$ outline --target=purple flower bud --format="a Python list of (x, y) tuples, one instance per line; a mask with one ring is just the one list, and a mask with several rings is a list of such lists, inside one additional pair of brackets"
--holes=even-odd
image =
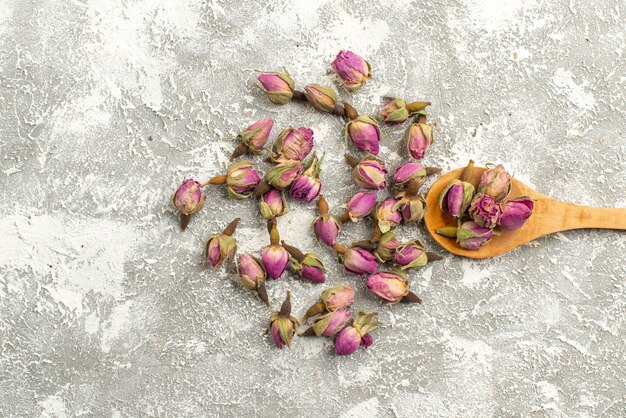
[(249, 197), (256, 188), (263, 177), (259, 172), (255, 170), (251, 162), (244, 161), (231, 164), (228, 169), (226, 182), (228, 195), (235, 199), (243, 199)]
[(394, 99), (383, 106), (380, 111), (380, 116), (383, 121), (388, 124), (398, 124), (402, 123), (408, 119), (409, 115), (409, 111), (406, 106), (406, 102), (402, 99)]
[(235, 239), (229, 235), (219, 234), (211, 237), (208, 241), (205, 250), (205, 259), (209, 261), (214, 269), (220, 268), (226, 261), (234, 256), (237, 246)]
[(318, 110), (322, 112), (329, 112), (333, 111), (337, 102), (337, 98), (336, 94), (332, 89), (316, 84), (310, 84), (304, 87), (304, 92), (308, 101)]
[(367, 287), (372, 293), (386, 301), (394, 303), (398, 302), (409, 293), (407, 281), (403, 274), (397, 272), (387, 271), (381, 271), (367, 277), (366, 282)]
[(355, 298), (354, 290), (350, 286), (344, 285), (340, 285), (326, 290), (322, 292), (321, 299), (324, 304), (327, 311), (332, 312), (340, 309), (344, 309), (348, 307), (354, 303), (354, 296)]
[(311, 129), (303, 127), (297, 128), (290, 128), (290, 127), (283, 130), (279, 135), (273, 147), (272, 157), (275, 161), (280, 162), (287, 160), (301, 161), (305, 159), (312, 149), (314, 144), (314, 133)]
[(319, 240), (328, 246), (333, 246), (336, 242), (338, 233), (341, 228), (341, 223), (332, 215), (327, 214), (325, 215), (321, 215), (316, 218), (313, 224), (315, 233)]
[(319, 194), (321, 190), (321, 182), (319, 179), (319, 175), (321, 163), (321, 160), (318, 160), (317, 156), (314, 154), (309, 165), (302, 175), (295, 180), (291, 188), (290, 193), (293, 198), (309, 203), (315, 199)]
[(376, 313), (371, 313), (367, 314), (363, 311), (360, 311), (354, 320), (352, 326), (345, 327), (337, 336), (335, 340), (335, 353), (341, 355), (348, 355), (354, 353), (362, 344), (366, 349), (373, 344), (373, 339), (369, 333), (379, 326), (379, 322), (375, 319)]
[(289, 261), (289, 256), (286, 250), (281, 245), (269, 245), (264, 248), (262, 252), (262, 262), (269, 277), (273, 279), (278, 279), (282, 275), (286, 268)]
[(290, 186), (302, 172), (303, 168), (300, 161), (287, 160), (271, 168), (267, 173), (266, 180), (268, 184), (280, 190), (284, 189)]
[(259, 207), (259, 211), (264, 219), (270, 219), (281, 216), (288, 211), (288, 207), (286, 202), (282, 193), (276, 189), (272, 188), (262, 195), (259, 199), (258, 203)]
[(397, 250), (402, 244), (398, 241), (394, 232), (389, 231), (383, 234), (378, 241), (378, 245), (374, 251), (374, 254), (376, 258), (380, 263), (384, 263), (388, 261), (392, 260)]
[(336, 354), (341, 355), (348, 355), (354, 353), (359, 347), (362, 343), (362, 337), (354, 327), (348, 326), (343, 329), (337, 336), (335, 340), (335, 350)]
[(267, 142), (274, 123), (271, 118), (264, 118), (245, 128), (239, 135), (242, 141), (248, 148), (250, 150), (255, 153), (260, 153)]
[(394, 257), (394, 262), (399, 268), (402, 271), (412, 268), (418, 269), (426, 265), (428, 261), (428, 256), (421, 242), (417, 240), (413, 240), (398, 249)]
[(355, 222), (362, 218), (369, 216), (376, 205), (377, 201), (377, 197), (375, 193), (363, 192), (356, 193), (346, 204), (346, 208), (349, 216), (352, 221)]
[(333, 69), (341, 79), (346, 88), (351, 91), (355, 91), (364, 85), (371, 77), (371, 68), (368, 62), (358, 55), (350, 51), (341, 50), (337, 55), (331, 65)]
[(405, 134), (405, 140), (407, 145), (407, 149), (411, 157), (417, 160), (422, 160), (427, 149), (433, 140), (432, 128), (430, 125), (423, 123), (413, 123), (407, 130)]
[(380, 129), (376, 121), (369, 116), (365, 115), (359, 115), (358, 117), (347, 124), (345, 130), (345, 136), (350, 139), (354, 146), (357, 148), (370, 153), (377, 156), (379, 152), (379, 144), (381, 137)]
[(508, 195), (510, 193), (512, 180), (510, 175), (505, 170), (502, 164), (501, 164), (493, 168), (486, 170), (482, 175), (477, 191), (478, 193), (482, 193), (492, 197), (499, 202), (505, 199)]
[(439, 197), (439, 205), (442, 211), (447, 212), (455, 219), (459, 219), (465, 212), (470, 205), (475, 191), (474, 186), (467, 182), (463, 182), (459, 180), (452, 180), (442, 191)]
[(292, 257), (291, 264), (293, 269), (304, 279), (316, 283), (325, 283), (325, 268), (321, 259), (315, 253), (307, 253), (301, 262)]
[(493, 232), (491, 229), (482, 227), (472, 221), (465, 221), (457, 230), (457, 243), (463, 248), (470, 250), (478, 250), (483, 245), (489, 242), (493, 236)]
[(476, 224), (482, 227), (489, 228), (493, 228), (498, 225), (499, 222), (502, 215), (502, 209), (499, 203), (491, 196), (484, 194), (480, 194), (472, 202), (469, 209), (469, 214)]
[(398, 201), (393, 197), (389, 197), (378, 204), (375, 215), (377, 222), (377, 224), (381, 232), (384, 233), (396, 228), (399, 223), (402, 222), (402, 213), (398, 209)]
[(273, 103), (281, 105), (290, 101), (292, 97), (295, 84), (293, 80), (285, 69), (285, 73), (263, 73), (258, 76), (258, 79), (261, 85), (260, 87), (266, 94)]
[(374, 256), (366, 250), (358, 247), (346, 249), (346, 251), (343, 255), (343, 263), (346, 271), (357, 275), (370, 274), (377, 270), (378, 264)]
[(383, 165), (382, 161), (372, 156), (366, 156), (355, 166), (352, 173), (356, 183), (363, 188), (371, 190), (378, 190), (386, 188), (386, 181), (385, 176), (388, 172), (387, 168)]
[(395, 172), (393, 177), (394, 183), (402, 187), (406, 187), (408, 185), (409, 181), (413, 179), (417, 180), (420, 185), (424, 182), (427, 174), (426, 169), (417, 162), (409, 162), (397, 168)]
[(523, 196), (505, 202), (502, 206), (502, 214), (499, 225), (506, 230), (514, 230), (522, 227), (528, 218), (532, 215), (534, 208), (534, 201), (529, 197)]
[(323, 315), (316, 319), (312, 326), (313, 330), (317, 336), (323, 336), (332, 337), (339, 333), (351, 319), (351, 313), (346, 310), (337, 310)]
[(173, 205), (178, 211), (184, 215), (191, 215), (201, 210), (205, 203), (206, 197), (202, 189), (202, 185), (198, 182), (192, 179), (185, 179), (173, 196)]

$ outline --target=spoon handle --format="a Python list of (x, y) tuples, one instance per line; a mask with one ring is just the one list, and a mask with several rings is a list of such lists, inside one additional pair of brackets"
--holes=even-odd
[(544, 228), (551, 232), (555, 232), (576, 229), (596, 228), (626, 230), (626, 208), (600, 208), (596, 207), (580, 206), (551, 199), (546, 199), (541, 206), (545, 214), (544, 221)]

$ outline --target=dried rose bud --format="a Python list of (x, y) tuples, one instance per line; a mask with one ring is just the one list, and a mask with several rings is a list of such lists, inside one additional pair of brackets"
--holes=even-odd
[(439, 197), (439, 205), (442, 211), (447, 212), (455, 219), (459, 219), (465, 212), (470, 205), (475, 191), (473, 184), (454, 179), (442, 191)]
[(346, 271), (357, 275), (370, 274), (377, 270), (378, 264), (374, 256), (366, 250), (358, 247), (346, 249), (343, 255), (343, 263)]
[(367, 287), (370, 292), (383, 299), (386, 301), (394, 303), (398, 302), (409, 293), (408, 284), (405, 276), (399, 272), (385, 271), (381, 271), (367, 277), (366, 282)]
[(314, 133), (311, 129), (303, 127), (297, 128), (288, 127), (281, 132), (278, 137), (273, 146), (272, 159), (275, 162), (282, 162), (286, 160), (302, 161), (305, 159), (312, 149), (314, 144)]
[(370, 153), (377, 156), (379, 152), (379, 143), (381, 139), (381, 134), (380, 129), (376, 121), (367, 115), (359, 115), (357, 118), (348, 122), (345, 128), (345, 134), (346, 140), (349, 138), (354, 146), (359, 149)]
[(268, 219), (281, 216), (288, 212), (288, 205), (284, 198), (283, 193), (276, 189), (270, 188), (271, 189), (260, 196), (258, 203), (260, 212), (263, 218)]
[(501, 164), (493, 168), (486, 170), (482, 175), (477, 191), (479, 193), (483, 193), (492, 197), (499, 202), (504, 200), (510, 194), (512, 180), (511, 177)]
[(417, 160), (422, 160), (427, 149), (433, 140), (432, 126), (425, 123), (413, 123), (407, 130), (405, 134), (405, 139), (408, 152), (411, 157)]
[(354, 168), (352, 173), (356, 183), (363, 188), (371, 190), (377, 190), (384, 189), (387, 183), (385, 177), (388, 171), (386, 167), (384, 166), (382, 161), (371, 155), (368, 155), (363, 158)]
[(282, 105), (290, 101), (293, 96), (293, 91), (296, 84), (285, 69), (285, 73), (280, 73), (276, 72), (272, 73), (263, 73), (258, 76), (258, 79), (261, 85), (260, 87), (266, 94), (271, 101), (276, 104)]
[(375, 214), (377, 225), (381, 232), (384, 233), (396, 228), (399, 223), (402, 222), (402, 213), (398, 209), (398, 201), (393, 197), (389, 197), (378, 204)]
[(414, 240), (405, 244), (397, 250), (393, 259), (395, 265), (402, 271), (413, 268), (418, 269), (426, 265), (428, 261), (428, 256), (422, 244), (419, 240)]
[(314, 154), (307, 168), (293, 183), (290, 190), (290, 193), (293, 198), (309, 203), (315, 199), (319, 195), (321, 188), (321, 183), (319, 176), (322, 161), (317, 158), (316, 154)]
[(227, 184), (227, 191), (230, 197), (236, 199), (244, 199), (250, 196), (254, 191), (261, 181), (263, 177), (259, 172), (254, 169), (253, 163), (245, 161), (241, 161), (230, 165), (227, 171), (226, 186)]
[(291, 266), (294, 271), (299, 274), (301, 278), (316, 283), (325, 283), (325, 268), (323, 262), (316, 254), (312, 253), (303, 254), (298, 248), (288, 245), (283, 240), (282, 244), (283, 246), (291, 256)]
[(268, 229), (270, 236), (270, 245), (265, 247), (262, 252), (262, 262), (269, 278), (277, 279), (282, 275), (286, 268), (289, 261), (289, 255), (285, 248), (279, 244), (280, 240), (275, 217), (268, 221)]
[(289, 347), (291, 346), (292, 339), (298, 329), (298, 320), (291, 315), (291, 304), (290, 300), (291, 296), (291, 292), (287, 291), (287, 296), (281, 307), (281, 310), (272, 314), (270, 318), (269, 330), (273, 340), (277, 348), (282, 349), (285, 345)]
[(337, 236), (341, 228), (341, 224), (339, 220), (330, 214), (318, 216), (313, 223), (314, 231), (318, 239), (328, 246), (331, 246), (335, 244), (337, 239)]
[(493, 232), (491, 229), (482, 227), (472, 221), (467, 221), (462, 223), (456, 232), (456, 241), (461, 247), (470, 250), (478, 250), (483, 245), (489, 242), (493, 236)]
[(331, 65), (336, 74), (339, 76), (343, 84), (348, 90), (353, 91), (357, 90), (363, 86), (371, 77), (371, 68), (368, 62), (364, 59), (351, 51), (346, 51), (342, 50), (337, 55)]
[(502, 206), (502, 215), (499, 224), (504, 230), (514, 230), (522, 227), (528, 218), (532, 215), (534, 208), (534, 201), (529, 197), (523, 196), (505, 202)]
[(240, 220), (239, 218), (235, 218), (225, 229), (221, 234), (216, 234), (209, 238), (205, 247), (204, 262), (208, 261), (212, 266), (215, 269), (222, 267), (224, 263), (235, 255), (237, 248), (236, 240), (232, 236)]
[(239, 257), (239, 261), (237, 264), (237, 271), (239, 280), (242, 285), (249, 290), (256, 291), (263, 302), (268, 306), (270, 306), (268, 296), (265, 287), (266, 273), (261, 262), (257, 258), (247, 254), (243, 254)]
[(416, 162), (409, 162), (397, 168), (393, 176), (394, 184), (402, 188), (406, 188), (411, 180), (416, 180), (418, 184), (418, 188), (424, 183), (427, 175), (427, 170), (423, 166)]
[(384, 263), (392, 260), (397, 250), (402, 244), (398, 241), (394, 232), (389, 231), (385, 233), (379, 238), (377, 246), (373, 253), (376, 258), (380, 263)]
[(378, 327), (380, 323), (375, 318), (378, 313), (374, 312), (368, 314), (361, 309), (354, 320), (352, 325), (344, 328), (337, 336), (335, 340), (335, 352), (339, 355), (348, 355), (354, 353), (362, 344), (366, 349), (373, 344), (373, 339), (370, 334), (371, 331)]
[(502, 209), (499, 203), (491, 196), (484, 194), (479, 194), (473, 200), (469, 208), (469, 213), (474, 222), (480, 226), (487, 228), (494, 228), (499, 222), (502, 215)]
[(346, 310), (337, 310), (337, 311), (326, 313), (315, 320), (311, 328), (312, 332), (317, 336), (323, 336), (332, 337), (338, 334), (347, 324), (351, 319), (351, 313)]
[(407, 120), (409, 116), (409, 112), (406, 106), (406, 102), (402, 99), (394, 99), (383, 106), (380, 111), (380, 116), (383, 121), (388, 124), (398, 124), (402, 123)]
[(338, 310), (347, 308), (354, 303), (354, 291), (350, 286), (344, 285), (340, 285), (327, 289), (323, 291), (319, 300), (309, 308), (304, 316), (301, 320), (302, 324), (309, 318), (324, 312), (333, 312)]
[(284, 189), (290, 186), (301, 173), (304, 169), (300, 161), (287, 160), (271, 168), (266, 175), (266, 180), (268, 184), (280, 190)]
[(365, 192), (358, 192), (345, 205), (346, 209), (340, 220), (343, 222), (351, 221), (356, 222), (365, 217), (370, 216), (377, 202), (377, 197), (375, 193)]
[(234, 153), (232, 154), (230, 159), (232, 160), (244, 154), (249, 151), (254, 154), (259, 154), (263, 149), (269, 137), (269, 135), (273, 126), (273, 120), (270, 118), (264, 118), (245, 128), (239, 135), (242, 142), (236, 149)]
[(322, 112), (329, 112), (333, 111), (337, 102), (337, 97), (335, 92), (330, 88), (316, 84), (310, 84), (304, 87), (304, 92), (307, 99), (316, 109)]
[(397, 203), (393, 209), (400, 211), (402, 215), (402, 219), (405, 224), (420, 222), (424, 217), (426, 206), (426, 201), (420, 194), (412, 196), (406, 192), (400, 192), (396, 197)]
[(206, 196), (202, 189), (202, 184), (192, 179), (185, 179), (174, 194), (172, 201), (175, 208), (181, 215), (181, 228), (185, 230), (189, 222), (191, 215), (199, 211), (204, 207)]

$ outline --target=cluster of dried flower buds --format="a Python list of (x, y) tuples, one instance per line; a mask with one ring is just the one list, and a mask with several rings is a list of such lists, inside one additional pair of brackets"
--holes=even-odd
[(508, 199), (511, 190), (512, 178), (501, 164), (490, 168), (482, 173), (479, 184), (475, 187), (471, 182), (473, 175), (474, 162), (470, 161), (463, 174), (461, 180), (453, 180), (443, 189), (439, 197), (439, 207), (459, 224), (455, 226), (440, 228), (437, 232), (443, 235), (455, 238), (461, 247), (470, 250), (478, 250), (481, 246), (486, 244), (496, 235), (500, 234), (502, 230), (509, 231), (521, 228), (534, 212), (534, 202), (530, 197), (524, 196)]

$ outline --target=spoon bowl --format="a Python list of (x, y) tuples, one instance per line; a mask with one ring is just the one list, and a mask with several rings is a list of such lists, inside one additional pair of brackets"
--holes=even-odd
[[(479, 259), (494, 257), (510, 251), (537, 238), (560, 231), (588, 228), (615, 229), (626, 230), (626, 208), (598, 208), (574, 205), (556, 200), (539, 193), (516, 179), (513, 179), (510, 197), (528, 196), (535, 200), (534, 210), (532, 215), (521, 228), (511, 231), (505, 231), (499, 236), (494, 235), (492, 240), (477, 250), (468, 250), (461, 247), (455, 239), (438, 234), (436, 230), (443, 227), (457, 225), (457, 221), (448, 214), (443, 212), (439, 207), (438, 200), (440, 194), (450, 181), (461, 178), (464, 168), (460, 168), (444, 174), (432, 185), (426, 196), (426, 210), (424, 218), (425, 225), (429, 233), (442, 248), (451, 253), (468, 258)], [(469, 182), (475, 186), (479, 184), (481, 175), (487, 169), (483, 167), (475, 167), (472, 178)]]

